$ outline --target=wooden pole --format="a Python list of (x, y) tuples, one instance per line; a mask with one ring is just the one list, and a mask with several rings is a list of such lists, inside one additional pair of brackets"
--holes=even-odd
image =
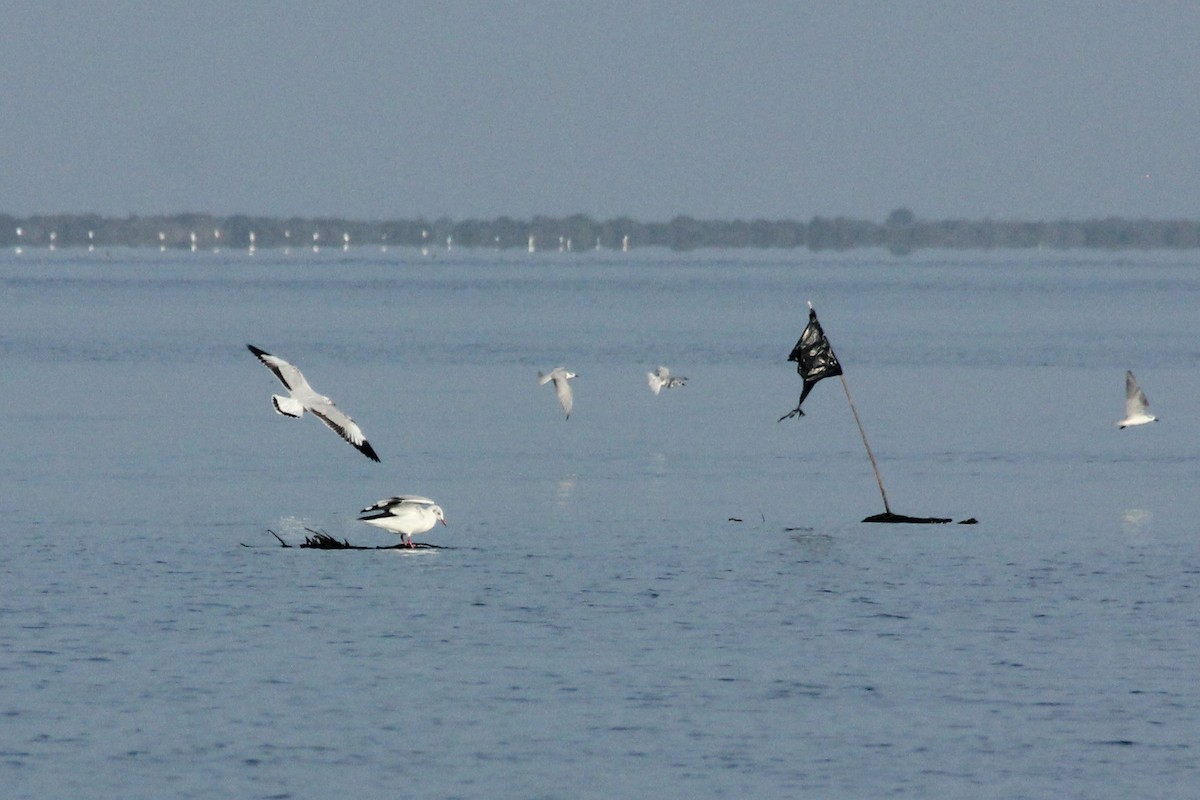
[(849, 404), (874, 471), (882, 498), (886, 514), (892, 514), (877, 463), (866, 436), (864, 429), (852, 398), (844, 375), (839, 375)]

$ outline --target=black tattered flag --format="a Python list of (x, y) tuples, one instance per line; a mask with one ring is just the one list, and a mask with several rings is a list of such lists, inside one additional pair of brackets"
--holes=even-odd
[(804, 416), (801, 405), (816, 383), (825, 378), (841, 375), (842, 369), (818, 320), (815, 311), (810, 306), (808, 323), (797, 343), (787, 359), (798, 363), (797, 372), (803, 379), (803, 389), (796, 408), (783, 416), (779, 421), (795, 416)]

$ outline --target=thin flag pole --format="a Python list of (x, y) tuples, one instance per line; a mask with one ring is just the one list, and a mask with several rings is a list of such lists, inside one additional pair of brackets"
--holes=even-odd
[(840, 374), (840, 378), (851, 410), (863, 441), (867, 453), (872, 465), (882, 497), (886, 514), (892, 514), (877, 463), (866, 436), (865, 431), (853, 400), (844, 375)]

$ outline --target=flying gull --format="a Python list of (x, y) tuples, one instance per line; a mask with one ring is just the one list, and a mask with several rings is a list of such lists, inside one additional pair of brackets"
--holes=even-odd
[(576, 377), (575, 373), (569, 371), (562, 367), (556, 367), (548, 373), (538, 372), (538, 379), (539, 385), (544, 385), (553, 380), (558, 399), (568, 420), (573, 406), (573, 393), (568, 381)]
[(1132, 372), (1127, 370), (1126, 379), (1126, 417), (1116, 423), (1118, 428), (1123, 429), (1127, 427), (1145, 424), (1156, 421), (1156, 417), (1147, 413), (1148, 402), (1146, 396), (1138, 384)]
[(684, 386), (687, 379), (686, 377), (675, 377), (671, 376), (668, 367), (659, 365), (656, 372), (648, 372), (647, 376), (650, 389), (655, 395), (659, 394), (662, 388), (669, 389)]
[(423, 533), (434, 527), (437, 522), (447, 525), (443, 509), (432, 500), (426, 497), (412, 495), (408, 496), (395, 496), (380, 501), (361, 510), (359, 520), (401, 536), (403, 546), (413, 548), (411, 535)]
[(278, 414), (299, 419), (306, 409), (371, 460), (379, 462), (379, 458), (357, 424), (348, 416), (339, 410), (330, 398), (319, 394), (312, 388), (297, 367), (252, 345), (247, 345), (248, 349), (267, 367), (273, 372), (290, 393), (290, 398), (274, 394), (271, 399)]

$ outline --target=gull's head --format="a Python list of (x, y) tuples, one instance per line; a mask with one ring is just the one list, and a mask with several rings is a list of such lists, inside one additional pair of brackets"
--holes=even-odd
[(430, 509), (431, 512), (444, 526), (447, 525), (443, 510), (439, 505), (433, 505)]

